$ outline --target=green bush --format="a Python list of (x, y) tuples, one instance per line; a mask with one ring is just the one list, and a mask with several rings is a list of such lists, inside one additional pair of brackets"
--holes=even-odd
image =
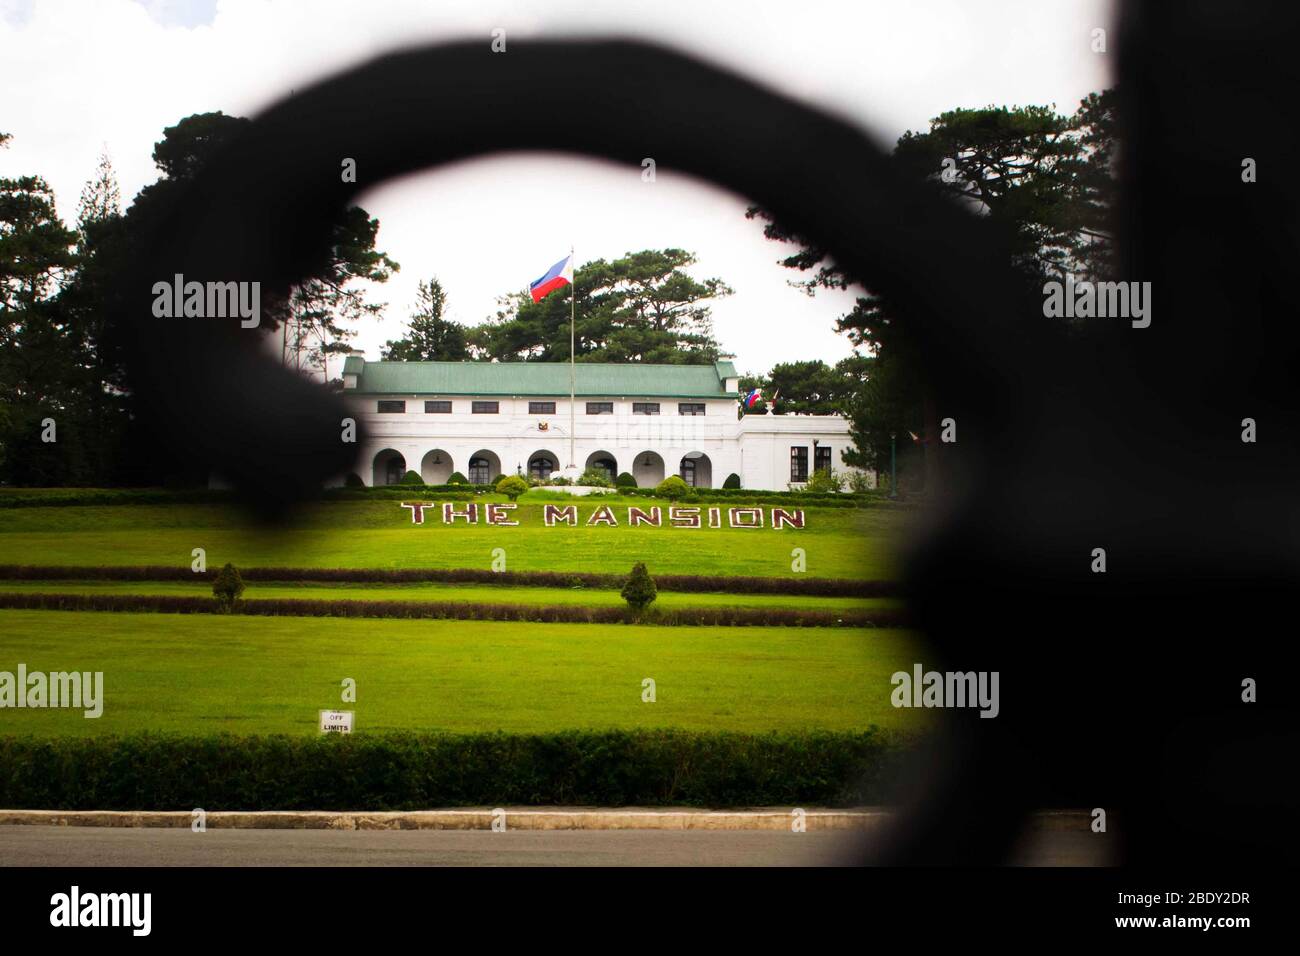
[(555, 476), (549, 480), (548, 484), (554, 487), (569, 486), (573, 483), (569, 479), (562, 476)]
[(597, 468), (587, 468), (577, 480), (576, 484), (581, 486), (600, 487), (607, 488), (612, 486), (607, 474), (603, 469)]
[(452, 473), (447, 480), (447, 485), (467, 485), (468, 482), (464, 475), (457, 471)]
[(658, 484), (655, 489), (655, 496), (675, 501), (691, 493), (691, 488), (680, 476), (671, 475)]
[(622, 590), (621, 595), (634, 613), (639, 616), (657, 597), (657, 588), (653, 578), (649, 575), (644, 562), (636, 562)]
[(618, 475), (615, 481), (616, 488), (634, 488), (638, 487), (638, 483), (633, 475), (624, 471)]
[(532, 805), (743, 807), (748, 806), (854, 806), (891, 804), (898, 800), (902, 763), (910, 745), (909, 737), (873, 728), (863, 732), (696, 732), (666, 729), (556, 732), (543, 734), (390, 732), (343, 735), (103, 735), (42, 739), (27, 735), (0, 736), (0, 807), (22, 809), (99, 810), (173, 810), (184, 806), (226, 811), (310, 810), (397, 811), (450, 807)]
[(830, 468), (815, 470), (807, 482), (805, 488), (807, 492), (816, 493), (841, 492), (844, 485), (844, 480), (842, 476), (838, 475)]
[(362, 478), (354, 472), (350, 472), (346, 477), (344, 483), (344, 487), (351, 488), (362, 488), (366, 487)]
[(722, 486), (723, 489), (741, 489), (741, 480), (739, 475), (735, 473), (731, 473), (726, 478)]
[(398, 483), (405, 485), (423, 485), (424, 481), (421, 475), (417, 472), (413, 470), (407, 470)]
[(849, 488), (852, 493), (859, 494), (866, 494), (873, 491), (869, 475), (864, 471), (856, 469), (850, 472), (848, 483)]
[(512, 501), (516, 501), (520, 495), (529, 490), (529, 483), (524, 479), (516, 475), (510, 475), (497, 483), (496, 490), (500, 493), (505, 495)]
[(245, 586), (237, 569), (230, 563), (226, 563), (217, 576), (212, 587), (213, 594), (222, 611), (229, 612), (245, 590)]

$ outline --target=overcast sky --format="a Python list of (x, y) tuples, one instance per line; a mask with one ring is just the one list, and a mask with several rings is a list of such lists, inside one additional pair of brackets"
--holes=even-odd
[[(1092, 0), (804, 0), (800, 2), (660, 0), (648, 3), (548, 0), (0, 0), (0, 130), (14, 135), (9, 148), (0, 150), (0, 175), (40, 174), (53, 185), (64, 221), (74, 221), (79, 193), (105, 147), (117, 171), (125, 204), (158, 174), (149, 156), (163, 129), (190, 114), (217, 110), (250, 117), (286, 92), (401, 44), (471, 38), (489, 42), (493, 28), (505, 28), (508, 44), (543, 36), (620, 33), (666, 42), (743, 72), (791, 96), (827, 104), (890, 146), (903, 131), (926, 129), (929, 119), (951, 108), (1052, 103), (1068, 114), (1087, 93), (1109, 86), (1116, 43), (1109, 3)], [(719, 276), (736, 291), (714, 305), (715, 335), (743, 371), (763, 372), (776, 362), (814, 357), (833, 362), (851, 352), (847, 340), (834, 331), (834, 319), (851, 305), (850, 293), (807, 296), (787, 283), (798, 275), (776, 265), (784, 248), (762, 237), (760, 225), (744, 218), (745, 200), (659, 166), (655, 184), (642, 183), (639, 171), (572, 157), (514, 155), (489, 158), (387, 184), (360, 201), (381, 223), (378, 245), (402, 265), (401, 272), (371, 296), (388, 304), (385, 320), (361, 329), (356, 343), (374, 360), (384, 340), (399, 337), (419, 279), (437, 275), (449, 294), (449, 317), (473, 325), (494, 312), (498, 296), (524, 287), (575, 246), (579, 263), (645, 248), (683, 247), (697, 254), (696, 277)], [(1091, 51), (1091, 32), (1108, 28), (1107, 55)]]

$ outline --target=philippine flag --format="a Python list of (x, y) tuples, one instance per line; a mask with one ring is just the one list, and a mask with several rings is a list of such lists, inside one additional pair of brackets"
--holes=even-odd
[(747, 409), (752, 408), (762, 398), (760, 389), (753, 389), (744, 398), (744, 404)]
[(565, 285), (573, 285), (573, 268), (572, 254), (555, 264), (540, 278), (530, 284), (530, 293), (534, 303), (540, 302), (543, 298), (553, 291)]

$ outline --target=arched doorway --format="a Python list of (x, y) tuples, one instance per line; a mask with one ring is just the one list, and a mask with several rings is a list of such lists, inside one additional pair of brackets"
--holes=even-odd
[(501, 466), (499, 457), (493, 452), (486, 450), (481, 450), (474, 453), (470, 458), (468, 466), (467, 478), (471, 484), (491, 484), (501, 473)]
[(534, 478), (541, 481), (547, 481), (553, 473), (559, 469), (558, 463), (559, 459), (556, 454), (548, 450), (538, 450), (531, 455), (528, 461), (527, 474), (529, 478)]
[(373, 464), (372, 484), (376, 486), (399, 484), (406, 470), (406, 463), (404, 457), (394, 449), (384, 449), (376, 455)]
[(424, 455), (421, 465), (421, 474), (426, 484), (434, 485), (445, 484), (454, 470), (452, 458), (446, 451), (439, 449), (434, 449)]
[(689, 452), (681, 459), (679, 474), (686, 483), (692, 487), (705, 488), (712, 488), (712, 479), (711, 462), (707, 455), (701, 452)]
[(632, 473), (639, 487), (654, 487), (664, 480), (665, 474), (665, 462), (660, 454), (650, 451), (646, 451), (635, 455)]
[(617, 467), (617, 462), (613, 455), (605, 451), (597, 451), (589, 455), (586, 461), (585, 470), (597, 469), (606, 473), (608, 480), (612, 483), (618, 474)]

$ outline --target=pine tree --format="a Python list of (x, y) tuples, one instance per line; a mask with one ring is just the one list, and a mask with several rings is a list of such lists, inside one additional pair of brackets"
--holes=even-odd
[(408, 333), (404, 338), (386, 343), (382, 356), (385, 361), (460, 361), (468, 359), (467, 330), (459, 324), (443, 317), (447, 301), (446, 292), (435, 276), (427, 282), (421, 281), (418, 286), (417, 300), (408, 325)]
[(77, 222), (82, 244), (85, 242), (85, 233), (90, 225), (121, 216), (121, 198), (119, 186), (106, 148), (101, 153), (95, 174), (84, 186), (79, 201)]
[(222, 611), (229, 612), (245, 590), (245, 586), (237, 569), (230, 563), (226, 563), (218, 574), (213, 584), (213, 595)]
[(621, 595), (634, 613), (639, 616), (649, 604), (657, 599), (657, 588), (653, 578), (649, 575), (644, 562), (636, 562), (622, 590)]

